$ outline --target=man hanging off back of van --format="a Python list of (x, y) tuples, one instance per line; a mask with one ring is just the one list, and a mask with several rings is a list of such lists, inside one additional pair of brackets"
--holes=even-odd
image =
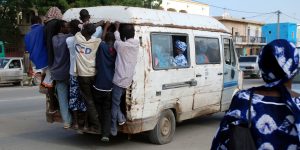
[[(120, 109), (121, 97), (125, 90), (125, 89), (129, 87), (132, 83), (135, 67), (137, 62), (137, 58), (139, 47), (139, 41), (135, 39), (134, 40), (135, 30), (133, 25), (126, 24), (120, 27), (120, 23), (116, 22), (115, 24), (116, 30), (114, 34), (115, 35), (115, 39), (114, 48), (115, 48), (117, 52), (117, 56), (115, 66), (115, 73), (113, 79), (112, 102), (112, 119), (111, 134), (114, 136), (118, 135), (117, 134), (117, 123), (122, 126), (126, 121), (126, 119), (124, 115), (121, 111)], [(120, 28), (120, 33), (119, 31)]]

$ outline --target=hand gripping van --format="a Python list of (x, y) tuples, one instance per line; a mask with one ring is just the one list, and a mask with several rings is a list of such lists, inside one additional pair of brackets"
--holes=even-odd
[[(101, 20), (109, 21), (113, 22), (118, 21), (125, 24), (134, 24), (136, 32), (134, 37), (140, 41), (139, 54), (132, 85), (127, 89), (123, 100), (125, 104), (121, 106), (127, 119), (126, 125), (120, 126), (119, 131), (124, 133), (133, 134), (148, 131), (149, 135), (150, 141), (157, 144), (164, 144), (170, 142), (175, 134), (176, 123), (189, 119), (201, 116), (217, 113), (228, 109), (233, 94), (242, 87), (242, 73), (239, 69), (238, 61), (231, 36), (225, 26), (215, 19), (211, 17), (180, 13), (149, 9), (118, 6), (103, 6), (99, 7), (94, 7), (84, 8), (88, 10), (91, 16), (90, 22), (95, 23)], [(183, 54), (187, 61), (187, 64), (183, 66), (174, 65), (173, 61), (177, 54), (175, 48), (175, 42), (179, 41), (186, 43), (187, 47)], [(79, 12), (82, 8), (71, 8), (64, 13), (63, 19), (68, 21), (79, 18)], [(49, 122), (58, 121), (59, 119), (54, 119), (47, 115)]]

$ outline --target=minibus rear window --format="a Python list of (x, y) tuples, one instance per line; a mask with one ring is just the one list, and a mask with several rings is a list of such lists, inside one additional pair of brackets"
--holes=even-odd
[[(167, 69), (186, 68), (190, 66), (189, 50), (188, 39), (186, 35), (174, 35), (166, 33), (154, 33), (150, 35), (152, 36), (151, 37), (152, 57), (153, 67), (155, 70)], [(184, 50), (179, 51), (176, 47), (176, 42), (178, 42), (179, 40), (182, 45), (181, 45)]]

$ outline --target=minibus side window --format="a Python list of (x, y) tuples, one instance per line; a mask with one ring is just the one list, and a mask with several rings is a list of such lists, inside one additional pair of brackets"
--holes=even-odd
[(195, 38), (195, 44), (196, 64), (220, 64), (220, 53), (219, 40), (216, 38), (197, 37), (195, 37)]
[[(152, 58), (152, 64), (154, 69), (156, 70), (169, 69), (184, 68), (189, 67), (189, 56), (188, 58), (189, 51), (189, 47), (187, 43), (187, 36), (175, 35), (159, 33), (153, 33), (152, 35), (151, 33), (151, 38)], [(176, 47), (176, 41), (180, 41), (185, 43), (183, 45), (187, 44), (184, 46), (185, 50), (178, 52), (177, 48)]]
[(230, 39), (226, 39), (225, 37), (224, 42), (224, 48), (225, 62), (226, 64), (234, 66), (236, 65), (236, 60), (234, 50), (233, 44), (231, 40)]

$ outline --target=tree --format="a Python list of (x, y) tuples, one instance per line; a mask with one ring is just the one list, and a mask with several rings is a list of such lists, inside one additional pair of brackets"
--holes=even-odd
[(25, 13), (30, 11), (30, 9), (34, 8), (38, 10), (39, 15), (45, 15), (48, 9), (53, 6), (60, 8), (63, 12), (70, 8), (75, 7), (87, 7), (103, 5), (118, 5), (127, 6), (142, 7), (147, 8), (158, 9), (163, 0), (0, 0), (0, 40), (11, 41), (16, 41), (15, 36), (19, 35), (18, 24), (18, 19)]
[(19, 19), (22, 14), (21, 12), (27, 12), (32, 5), (29, 1), (25, 0), (1, 0), (0, 3), (0, 40), (2, 40), (10, 43), (11, 42), (15, 41), (16, 37), (16, 35), (19, 35), (18, 22)]

